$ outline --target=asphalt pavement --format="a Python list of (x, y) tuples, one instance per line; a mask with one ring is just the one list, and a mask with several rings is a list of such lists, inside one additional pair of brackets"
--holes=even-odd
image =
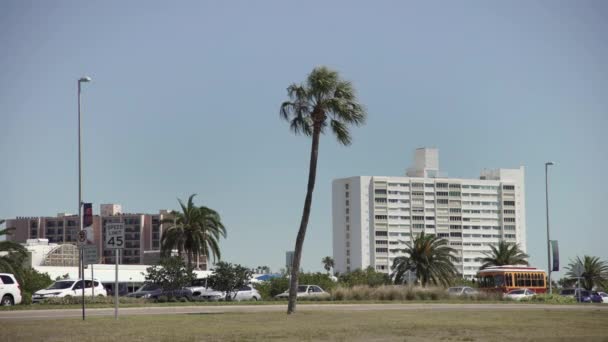
[[(573, 305), (520, 304), (389, 304), (299, 304), (297, 308), (300, 311), (380, 311), (387, 310), (410, 311), (463, 311), (507, 311), (542, 310), (559, 311), (563, 310), (572, 311), (608, 311), (608, 305), (603, 304)], [(132, 307), (119, 309), (119, 316), (144, 315), (198, 314), (245, 313), (286, 312), (287, 304), (277, 305), (226, 305), (208, 306), (204, 305), (194, 306), (169, 306), (147, 307)], [(81, 318), (82, 314), (81, 309), (46, 309), (42, 310), (22, 310), (0, 311), (0, 321), (21, 320)], [(114, 316), (114, 308), (86, 309), (86, 316), (93, 317)]]

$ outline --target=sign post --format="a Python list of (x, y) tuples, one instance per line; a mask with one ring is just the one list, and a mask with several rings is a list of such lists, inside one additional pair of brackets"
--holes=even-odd
[(124, 248), (125, 238), (124, 223), (107, 223), (105, 231), (105, 249), (115, 249), (115, 283), (114, 287), (115, 301), (115, 319), (118, 319), (118, 306), (119, 298), (118, 275), (118, 269), (120, 250)]
[[(85, 265), (90, 265), (91, 269), (91, 281), (94, 281), (94, 277), (93, 264), (97, 262), (98, 260), (98, 256), (97, 249), (95, 245), (83, 245), (81, 248), (82, 253), (83, 257), (83, 261)], [(94, 282), (92, 284), (92, 295), (94, 299), (94, 287), (95, 289)]]
[(85, 230), (79, 230), (77, 238), (77, 244), (79, 247), (79, 272), (80, 280), (82, 283), (82, 319), (85, 320), (85, 291), (84, 268), (84, 255), (83, 248), (87, 242), (87, 235)]

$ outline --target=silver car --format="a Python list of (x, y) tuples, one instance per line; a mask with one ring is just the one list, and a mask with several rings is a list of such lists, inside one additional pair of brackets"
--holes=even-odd
[(477, 290), (473, 288), (465, 286), (461, 286), (457, 287), (449, 287), (447, 291), (450, 296), (460, 296), (458, 297), (465, 296), (472, 296), (478, 294)]
[[(317, 285), (299, 285), (298, 288), (297, 297), (300, 298), (325, 297), (329, 297), (330, 295)], [(284, 292), (280, 294), (275, 296), (275, 298), (280, 299), (289, 298), (289, 289)]]

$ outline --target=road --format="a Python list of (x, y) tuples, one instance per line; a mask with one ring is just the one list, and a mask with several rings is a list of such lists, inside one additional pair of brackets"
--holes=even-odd
[[(375, 311), (388, 310), (411, 311), (421, 310), (432, 311), (454, 311), (469, 310), (473, 311), (526, 310), (550, 310), (601, 311), (608, 312), (608, 305), (556, 305), (534, 304), (299, 304), (297, 310), (306, 311)], [(244, 313), (276, 312), (286, 311), (286, 305), (230, 305), (202, 306), (170, 306), (148, 307), (132, 307), (119, 309), (119, 316), (136, 315), (198, 314), (214, 314), (239, 312)], [(82, 313), (80, 309), (50, 309), (46, 310), (28, 310), (0, 311), (0, 322), (12, 320), (51, 319), (68, 318), (80, 318)], [(99, 308), (97, 309), (86, 309), (86, 315), (90, 317), (114, 316), (114, 308)]]

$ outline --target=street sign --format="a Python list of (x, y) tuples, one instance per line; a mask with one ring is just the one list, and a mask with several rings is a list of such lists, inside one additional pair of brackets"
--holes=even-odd
[(105, 249), (123, 249), (125, 245), (125, 238), (124, 223), (106, 223), (105, 242)]
[(84, 264), (87, 265), (94, 264), (98, 262), (98, 256), (97, 249), (95, 245), (86, 245), (82, 247), (82, 251), (84, 260)]
[(87, 241), (87, 233), (85, 230), (81, 230), (78, 232), (77, 243), (79, 245), (85, 245)]

